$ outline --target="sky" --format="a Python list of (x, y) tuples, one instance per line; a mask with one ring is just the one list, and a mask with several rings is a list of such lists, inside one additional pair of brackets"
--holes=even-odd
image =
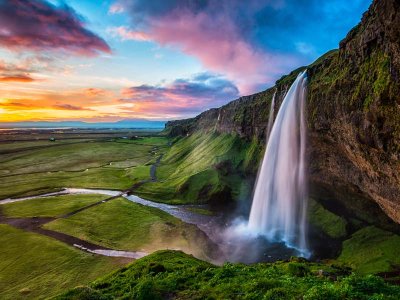
[(168, 120), (192, 117), (207, 109), (220, 106), (241, 96), (261, 91), (271, 86), (283, 75), (300, 66), (309, 64), (326, 52), (337, 47), (350, 29), (358, 23), (372, 0), (332, 0), (328, 1), (306, 0), (69, 0), (62, 1), (22, 0), (0, 0), (0, 122), (33, 121), (55, 121), (78, 120), (90, 122), (107, 122), (128, 119)]

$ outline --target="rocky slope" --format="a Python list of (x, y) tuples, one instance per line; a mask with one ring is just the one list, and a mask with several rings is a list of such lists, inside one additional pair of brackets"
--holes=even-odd
[[(364, 15), (360, 24), (354, 28), (340, 44), (339, 50), (330, 51), (308, 67), (309, 85), (307, 110), (308, 116), (309, 137), (308, 150), (310, 165), (310, 174), (311, 196), (333, 212), (398, 232), (398, 228), (391, 219), (400, 224), (400, 76), (400, 0), (375, 0), (369, 9)], [(168, 122), (165, 129), (171, 136), (191, 134), (198, 131), (208, 131), (236, 134), (248, 141), (256, 138), (263, 144), (268, 120), (269, 108), (273, 94), (277, 93), (277, 106), (281, 103), (285, 93), (303, 67), (277, 81), (275, 86), (263, 92), (240, 98), (220, 108), (207, 111), (192, 119)]]

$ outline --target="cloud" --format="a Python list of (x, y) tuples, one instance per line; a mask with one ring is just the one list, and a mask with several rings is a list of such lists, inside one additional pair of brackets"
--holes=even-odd
[(78, 111), (81, 110), (90, 110), (92, 109), (81, 107), (82, 106), (77, 106), (69, 104), (57, 104), (53, 106), (55, 109), (66, 110)]
[(108, 11), (109, 14), (119, 14), (123, 12), (124, 12), (124, 7), (118, 3), (113, 3), (115, 4), (111, 5)]
[(45, 50), (57, 49), (80, 55), (91, 56), (96, 55), (101, 52), (110, 53), (111, 49), (104, 40), (92, 32), (85, 28), (81, 17), (70, 7), (66, 5), (57, 7), (47, 1), (37, 0), (8, 0), (0, 2), (0, 46), (13, 50), (20, 51), (30, 50), (39, 52)]
[(143, 85), (131, 87), (123, 90), (122, 93), (123, 98), (119, 101), (133, 103), (134, 105), (132, 110), (138, 113), (142, 113), (158, 115), (163, 113), (167, 115), (179, 116), (186, 115), (192, 115), (213, 107), (218, 107), (239, 96), (239, 89), (230, 81), (221, 76), (209, 73), (201, 73), (187, 79), (178, 79), (169, 84), (162, 86)]
[(31, 105), (29, 105), (19, 102), (13, 102), (16, 100), (10, 99), (7, 100), (12, 102), (10, 102), (2, 103), (0, 103), (0, 108), (6, 109), (9, 110), (28, 110), (38, 108)]
[(125, 26), (121, 26), (117, 27), (111, 27), (106, 30), (114, 36), (117, 36), (121, 38), (121, 40), (127, 40), (146, 41), (150, 41), (151, 37), (147, 34), (143, 32), (130, 30)]
[(35, 80), (31, 77), (26, 75), (15, 75), (13, 76), (0, 76), (0, 82), (23, 82), (25, 83), (34, 81)]
[(117, 92), (112, 89), (105, 89), (94, 87), (84, 89), (80, 88), (68, 90), (43, 90), (39, 88), (14, 89), (6, 85), (0, 85), (0, 93), (3, 97), (0, 101), (0, 109), (3, 113), (0, 119), (20, 120), (39, 119), (71, 119), (75, 118), (90, 119), (99, 119), (103, 117), (118, 119), (125, 118), (143, 118), (172, 119), (193, 116), (208, 108), (218, 107), (239, 96), (238, 87), (221, 75), (205, 72), (186, 78), (177, 79), (171, 82), (158, 85), (138, 85), (123, 89)]
[(35, 81), (35, 79), (29, 74), (33, 71), (32, 70), (26, 66), (19, 66), (12, 64), (8, 64), (1, 60), (0, 61), (0, 82), (22, 82), (26, 83)]
[(207, 69), (225, 75), (236, 83), (240, 89), (241, 94), (251, 92), (271, 84), (281, 75), (302, 64), (309, 63), (320, 54), (337, 46), (348, 30), (358, 22), (369, 1), (363, 0), (348, 1), (340, 0), (329, 1), (329, 4), (314, 0), (208, 0), (201, 1), (183, 0), (166, 1), (162, 0), (120, 0), (116, 2), (131, 18), (131, 28), (119, 33), (127, 39), (128, 33), (132, 31), (131, 39), (144, 40), (137, 37), (143, 36), (163, 46), (175, 47), (187, 54), (198, 58)]
[(88, 88), (84, 89), (84, 91), (87, 96), (92, 97), (105, 96), (110, 94), (110, 92), (104, 89), (96, 88)]
[(54, 109), (58, 110), (77, 111), (86, 110), (91, 111), (92, 109), (74, 105), (68, 104), (61, 104), (49, 105), (40, 101), (35, 100), (31, 99), (6, 99), (7, 102), (1, 102), (0, 105), (1, 108), (13, 111), (14, 110), (20, 111), (21, 110), (33, 110)]

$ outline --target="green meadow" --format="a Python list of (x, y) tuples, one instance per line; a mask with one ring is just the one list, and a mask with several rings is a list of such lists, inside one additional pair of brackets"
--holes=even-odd
[[(100, 188), (121, 190), (128, 189), (135, 183), (150, 177), (148, 171), (150, 167), (145, 165), (153, 160), (167, 148), (167, 139), (160, 137), (146, 137), (135, 140), (115, 139), (98, 139), (78, 141), (59, 140), (55, 142), (37, 141), (23, 141), (19, 147), (17, 142), (9, 142), (0, 144), (0, 150), (7, 152), (0, 157), (0, 199), (10, 197), (16, 197), (39, 194), (59, 190), (65, 187), (90, 188)], [(7, 147), (11, 147), (6, 151)]]
[[(101, 138), (96, 138), (96, 134), (85, 134), (83, 138), (58, 139), (54, 142), (46, 140), (22, 140), (29, 137), (23, 136), (21, 141), (1, 141), (0, 146), (0, 199), (11, 197), (22, 197), (56, 191), (66, 187), (83, 188), (97, 188), (123, 190), (129, 188), (137, 182), (150, 179), (150, 166), (169, 146), (166, 138), (154, 136), (140, 137), (133, 140), (112, 137), (108, 138), (102, 133)], [(148, 208), (119, 198), (90, 208), (63, 220), (62, 216), (102, 201), (111, 197), (105, 195), (91, 194), (50, 196), (0, 205), (0, 215), (9, 218), (25, 218), (52, 217), (56, 219), (46, 227), (80, 237), (85, 240), (116, 249), (135, 250), (148, 246), (145, 250), (164, 248), (172, 238), (177, 242), (173, 246), (189, 249), (195, 244), (206, 243), (203, 237), (194, 226), (186, 224), (156, 209)], [(14, 228), (0, 223), (0, 299), (44, 299), (58, 294), (67, 289), (87, 283), (102, 275), (117, 269), (131, 260), (126, 258), (113, 258), (90, 254), (50, 237)]]
[(20, 218), (29, 217), (54, 217), (61, 216), (65, 214), (73, 212), (84, 207), (103, 200), (110, 197), (109, 196), (92, 194), (79, 194), (77, 195), (65, 195), (36, 198), (34, 199), (24, 201), (5, 204), (1, 206), (3, 214), (8, 217), (16, 217)]
[(173, 249), (183, 249), (189, 253), (193, 253), (200, 257), (207, 258), (207, 253), (203, 252), (207, 247), (207, 240), (204, 234), (193, 225), (187, 224), (172, 216), (158, 209), (137, 204), (123, 198), (118, 198), (85, 210), (65, 219), (59, 219), (44, 225), (44, 228), (65, 233), (93, 243), (114, 249), (133, 251), (140, 251), (151, 252), (156, 250), (168, 248)]

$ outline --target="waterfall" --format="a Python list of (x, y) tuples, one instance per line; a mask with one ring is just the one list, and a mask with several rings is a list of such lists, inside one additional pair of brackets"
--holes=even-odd
[(285, 242), (287, 246), (295, 248), (304, 256), (310, 255), (307, 249), (306, 235), (307, 227), (306, 219), (307, 203), (307, 189), (306, 168), (305, 164), (306, 128), (304, 108), (306, 95), (306, 88), (307, 76), (305, 70), (297, 78), (290, 88), (282, 103), (271, 131), (267, 144), (266, 150), (256, 184), (248, 225), (248, 230), (259, 235), (264, 235), (268, 240)]
[(275, 105), (276, 89), (275, 91), (272, 98), (271, 103), (269, 115), (267, 130), (266, 135), (266, 140), (268, 143), (269, 138), (272, 128), (274, 116), (274, 109)]

